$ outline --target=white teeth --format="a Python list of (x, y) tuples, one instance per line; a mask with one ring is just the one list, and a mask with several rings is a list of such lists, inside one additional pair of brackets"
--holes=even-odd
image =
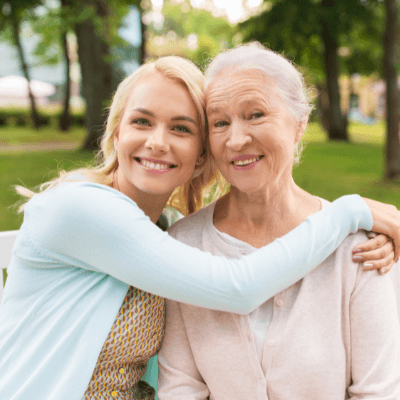
[(236, 161), (232, 162), (235, 164), (233, 165), (244, 166), (253, 163), (261, 159), (261, 156), (257, 157), (255, 157), (251, 159)]
[(146, 160), (141, 159), (140, 162), (146, 169), (164, 170), (170, 168), (169, 165), (165, 164), (155, 164), (154, 162), (150, 162)]

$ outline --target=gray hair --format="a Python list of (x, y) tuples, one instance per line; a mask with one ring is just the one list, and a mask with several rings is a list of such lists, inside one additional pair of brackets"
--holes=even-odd
[[(258, 69), (264, 72), (273, 78), (283, 99), (292, 115), (299, 121), (307, 121), (313, 107), (311, 100), (310, 91), (306, 86), (303, 76), (289, 60), (256, 42), (235, 47), (225, 51), (216, 56), (207, 67), (205, 73), (205, 88), (206, 90), (211, 80), (220, 72), (228, 67), (236, 66), (245, 69)], [(300, 141), (295, 148), (294, 161), (294, 165), (298, 164), (303, 149), (303, 145)]]

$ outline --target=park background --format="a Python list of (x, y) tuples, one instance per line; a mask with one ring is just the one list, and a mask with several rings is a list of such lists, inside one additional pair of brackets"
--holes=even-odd
[[(303, 139), (306, 148), (299, 166), (294, 171), (294, 179), (299, 186), (312, 194), (331, 200), (343, 195), (353, 193), (395, 205), (400, 209), (400, 150), (399, 133), (400, 113), (399, 90), (398, 29), (399, 21), (398, 0), (98, 0), (0, 0), (0, 231), (19, 229), (23, 216), (17, 214), (17, 203), (21, 200), (14, 191), (14, 184), (33, 188), (55, 177), (59, 170), (76, 168), (92, 163), (102, 135), (108, 106), (118, 83), (143, 63), (167, 55), (177, 55), (189, 58), (202, 69), (213, 56), (221, 51), (249, 41), (257, 41), (286, 56), (300, 67), (312, 89), (315, 109)], [(157, 379), (156, 360), (151, 360), (146, 377), (154, 386)]]
[(356, 193), (400, 207), (399, 85), (398, 34), (398, 0), (303, 0), (135, 0), (0, 0), (0, 231), (18, 229), (22, 221), (15, 205), (19, 199), (13, 188), (14, 184), (32, 188), (56, 176), (58, 170), (77, 168), (92, 161), (102, 134), (108, 105), (118, 83), (142, 63), (167, 55), (180, 55), (190, 59), (202, 68), (219, 52), (245, 42), (256, 40), (285, 55), (300, 67), (313, 91), (315, 107), (303, 140), (306, 146), (300, 165), (293, 172), (299, 186), (316, 195), (331, 200), (345, 194)]

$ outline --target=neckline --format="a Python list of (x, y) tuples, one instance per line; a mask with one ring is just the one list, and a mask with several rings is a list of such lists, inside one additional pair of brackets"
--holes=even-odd
[[(240, 250), (244, 250), (252, 252), (258, 249), (254, 247), (248, 243), (234, 237), (224, 232), (219, 231), (215, 226), (213, 222), (216, 203), (217, 203), (218, 199), (209, 204), (209, 212), (207, 216), (207, 220), (206, 222), (209, 227), (209, 231), (211, 232), (214, 237), (221, 241), (226, 245), (233, 246), (239, 246), (243, 249), (237, 249)], [(320, 200), (321, 206), (321, 211), (331, 203), (329, 201), (318, 196), (313, 196)]]

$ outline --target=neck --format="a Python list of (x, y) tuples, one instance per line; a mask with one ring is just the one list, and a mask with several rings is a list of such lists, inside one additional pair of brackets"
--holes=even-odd
[(125, 182), (118, 173), (115, 173), (113, 182), (112, 187), (117, 190), (124, 194), (133, 200), (138, 206), (150, 219), (154, 223), (156, 223), (160, 217), (167, 202), (171, 194), (154, 194), (143, 192), (134, 187), (130, 184)]
[(214, 224), (218, 229), (250, 244), (256, 247), (261, 247), (284, 235), (304, 221), (310, 215), (318, 211), (321, 206), (318, 199), (298, 187), (291, 177), (284, 183), (282, 179), (279, 185), (267, 187), (256, 193), (245, 193), (232, 186), (230, 192), (217, 202), (214, 215)]

